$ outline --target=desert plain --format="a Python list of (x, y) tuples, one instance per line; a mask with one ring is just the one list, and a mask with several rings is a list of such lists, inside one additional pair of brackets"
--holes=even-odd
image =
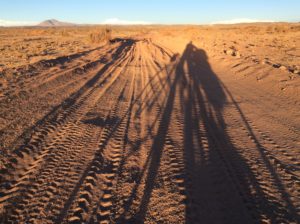
[(0, 223), (232, 223), (300, 223), (300, 23), (255, 23), (232, 25), (186, 26), (111, 26), (0, 28)]

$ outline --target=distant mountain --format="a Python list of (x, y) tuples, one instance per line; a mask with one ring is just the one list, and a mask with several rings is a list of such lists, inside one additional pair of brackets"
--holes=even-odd
[(76, 26), (77, 24), (65, 22), (60, 21), (53, 19), (49, 19), (51, 20), (46, 20), (38, 24), (37, 26), (46, 27), (50, 27), (65, 26)]

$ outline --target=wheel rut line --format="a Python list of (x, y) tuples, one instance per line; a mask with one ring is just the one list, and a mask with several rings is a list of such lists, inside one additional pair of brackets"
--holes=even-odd
[[(35, 127), (39, 125), (41, 126), (41, 123), (46, 122), (44, 121), (47, 117), (51, 116), (54, 116), (55, 112), (57, 115), (57, 111), (62, 108), (65, 110), (66, 110), (67, 105), (72, 105), (77, 98), (84, 94), (95, 81), (100, 78), (101, 74), (105, 72), (109, 67), (115, 63), (112, 62), (107, 64), (99, 71), (98, 71), (96, 75), (85, 83), (78, 91), (72, 94), (60, 104), (59, 105), (54, 107), (48, 114), (46, 114), (44, 118), (36, 123), (33, 127), (34, 128)], [(117, 56), (120, 56), (120, 60), (123, 56), (121, 57), (122, 50), (126, 50), (127, 51), (128, 50), (128, 46), (127, 45), (121, 46), (123, 45), (121, 45), (114, 54), (113, 58), (116, 59)], [(13, 144), (8, 147), (11, 148), (15, 148), (12, 146), (16, 145), (19, 140), (16, 140)], [(24, 133), (18, 138), (20, 139), (24, 138)], [(29, 129), (24, 132), (27, 132), (32, 129), (32, 127), (29, 128)], [(127, 50), (126, 47), (126, 46), (127, 46)]]
[[(127, 214), (132, 204), (136, 199), (136, 191), (144, 172), (146, 168), (144, 168), (142, 173), (138, 175), (137, 180), (136, 178), (137, 184), (133, 188), (131, 192), (132, 197), (130, 197), (129, 201), (123, 203), (123, 198), (119, 202), (118, 197), (120, 196), (117, 192), (122, 189), (122, 185), (126, 183), (126, 179), (124, 183), (124, 178), (130, 178), (130, 174), (125, 171), (124, 168), (127, 164), (127, 160), (131, 158), (137, 149), (141, 150), (146, 147), (142, 142), (145, 142), (147, 137), (141, 137), (141, 132), (145, 133), (145, 126), (140, 126), (141, 130), (137, 133), (131, 130), (136, 130), (138, 124), (142, 124), (141, 120), (145, 120), (145, 116), (144, 111), (142, 108), (145, 100), (145, 95), (147, 91), (148, 83), (147, 86), (145, 80), (149, 75), (149, 70), (144, 70), (144, 68), (148, 68), (148, 66), (143, 66), (145, 63), (145, 57), (141, 57), (141, 48), (138, 48), (139, 62), (143, 65), (136, 68), (137, 74), (142, 74), (144, 76), (136, 75), (135, 87), (136, 86), (135, 94), (136, 96), (133, 102), (131, 116), (136, 118), (131, 122), (128, 121), (129, 129), (127, 147), (126, 151), (127, 153), (121, 162), (120, 169), (122, 177), (118, 177), (115, 189), (116, 195), (113, 197), (117, 203), (113, 209), (113, 215), (112, 220), (117, 223), (125, 222), (124, 220), (128, 219)], [(134, 157), (135, 164), (138, 159), (137, 157)], [(121, 208), (123, 212), (119, 213)], [(140, 78), (145, 76), (145, 78)], [(139, 78), (141, 79), (139, 83)]]
[[(245, 141), (249, 142), (252, 146), (253, 150), (244, 150), (240, 152), (245, 158), (249, 158), (247, 162), (253, 171), (261, 192), (260, 195), (265, 195), (266, 199), (261, 196), (258, 197), (257, 200), (272, 200), (272, 204), (277, 203), (276, 208), (273, 212), (276, 213), (276, 217), (274, 214), (274, 219), (280, 219), (281, 216), (286, 216), (285, 219), (287, 219), (289, 212), (291, 217), (296, 215), (291, 215), (296, 213), (295, 209), (298, 205), (296, 198), (299, 198), (300, 194), (296, 192), (292, 195), (288, 194), (294, 190), (292, 189), (297, 189), (297, 181), (299, 184), (299, 178), (291, 171), (279, 160), (279, 161), (264, 147), (264, 143), (260, 143), (258, 137), (253, 135), (255, 133), (249, 132), (248, 128), (241, 123), (242, 121), (233, 116), (233, 114), (228, 115), (229, 118), (233, 120), (234, 124), (241, 127), (241, 133), (244, 133), (245, 137)], [(264, 135), (260, 138), (264, 139), (267, 135), (257, 129), (258, 133)], [(239, 118), (239, 112), (235, 107), (235, 112)], [(274, 142), (271, 138), (267, 137), (268, 143), (270, 138), (273, 143)], [(251, 121), (247, 120), (248, 123), (253, 125)], [(287, 187), (288, 188), (283, 187), (283, 182)], [(278, 178), (280, 178), (280, 182), (278, 185)], [(255, 125), (252, 130), (256, 130)], [(268, 161), (266, 164), (266, 158)]]
[[(82, 68), (80, 74), (78, 73), (70, 72), (65, 74), (71, 76), (68, 78), (72, 78), (72, 80), (74, 80), (72, 83), (83, 81), (87, 78), (87, 76), (83, 76), (82, 78), (82, 73), (89, 73), (89, 72), (93, 67), (94, 70), (98, 70), (100, 69), (99, 65), (97, 68), (94, 68), (97, 65), (93, 62), (90, 62), (90, 65)], [(30, 96), (29, 98), (33, 98), (36, 102), (36, 97), (38, 97), (40, 99), (47, 96), (50, 93), (56, 92), (59, 87), (59, 85), (55, 85), (54, 89), (53, 86), (55, 83), (50, 84), (52, 83), (47, 82), (43, 87), (43, 89), (47, 88), (50, 89), (51, 87), (51, 90), (50, 91), (46, 91), (41, 89), (42, 93), (37, 94), (35, 90), (33, 94), (39, 95), (37, 96)], [(4, 130), (7, 128), (11, 127), (11, 126), (16, 124), (19, 122), (21, 118), (20, 119), (14, 120), (6, 125), (2, 130)], [(63, 81), (61, 82), (64, 83), (64, 86), (70, 86), (71, 83), (69, 82), (66, 83), (65, 80), (67, 77), (61, 77), (63, 76), (59, 77), (62, 79), (63, 78), (64, 80), (55, 80), (55, 82)], [(29, 101), (31, 100), (29, 99), (28, 99), (28, 104), (33, 103)], [(77, 75), (78, 77), (79, 78), (75, 80), (74, 79)], [(23, 91), (25, 87), (22, 87)], [(102, 68), (104, 65), (101, 64)]]
[[(74, 105), (71, 107), (71, 109), (76, 110), (79, 106), (78, 105), (75, 105), (75, 106)], [(38, 138), (39, 141), (38, 142), (43, 142)], [(4, 199), (4, 201), (2, 201), (3, 202), (7, 200), (7, 198)], [(87, 94), (87, 96), (90, 96), (91, 94)], [(46, 153), (47, 151), (43, 153)], [(53, 125), (52, 123), (51, 125)], [(47, 133), (47, 130), (46, 133)], [(85, 114), (83, 113), (83, 114)], [(25, 178), (23, 177), (23, 178)], [(73, 108), (72, 108), (73, 107)], [(75, 108), (74, 107), (75, 107)], [(78, 113), (78, 112), (77, 112)], [(79, 113), (80, 114), (80, 113)], [(58, 122), (59, 123), (59, 122)], [(39, 161), (39, 160), (38, 160)], [(26, 174), (25, 174), (26, 175)]]
[[(80, 149), (81, 143), (77, 145), (80, 147), (74, 147), (77, 141), (75, 140), (80, 140), (84, 141), (86, 139), (90, 139), (91, 135), (91, 131), (81, 129), (82, 133), (86, 133), (80, 138), (74, 139), (69, 142), (70, 143), (65, 142), (60, 148), (60, 155), (54, 155), (54, 159), (51, 160), (44, 169), (38, 178), (38, 182), (43, 185), (36, 187), (37, 191), (33, 196), (34, 196), (33, 200), (30, 200), (30, 207), (32, 212), (29, 212), (30, 216), (31, 216), (38, 211), (42, 212), (43, 210), (43, 215), (46, 215), (50, 208), (45, 210), (44, 207), (50, 205), (55, 198), (52, 200), (53, 194), (57, 191), (57, 187), (62, 186), (66, 186), (64, 188), (68, 186), (72, 186), (74, 181), (76, 181), (76, 179), (73, 180), (73, 177), (68, 175), (66, 176), (65, 173), (69, 171), (71, 166), (76, 162), (77, 158), (80, 154), (81, 150)], [(53, 188), (52, 185), (48, 186), (46, 178), (50, 176), (54, 176), (55, 174), (55, 178), (52, 183), (56, 188)], [(51, 207), (51, 212), (54, 212), (55, 208), (60, 204), (55, 202)], [(68, 153), (67, 147), (72, 147), (72, 152)], [(63, 181), (62, 177), (67, 177), (69, 178)], [(82, 160), (87, 159), (82, 156), (81, 158)], [(60, 169), (56, 168), (58, 163)], [(43, 199), (44, 195), (49, 196)], [(74, 174), (78, 175), (78, 171)]]
[[(52, 130), (56, 123), (59, 125), (63, 122), (60, 121), (66, 117), (63, 115), (67, 114), (67, 115), (76, 110), (88, 99), (93, 92), (97, 90), (96, 86), (95, 88), (91, 89), (88, 93), (84, 95), (82, 99), (77, 99), (76, 101), (78, 102), (74, 102), (72, 101), (67, 104), (71, 106), (69, 108), (65, 108), (65, 102), (63, 102), (61, 106), (64, 108), (60, 108), (64, 110), (62, 114), (58, 114), (56, 120), (57, 121), (48, 121), (50, 122), (49, 126), (51, 126), (51, 128), (49, 128), (50, 129)], [(45, 125), (43, 125), (47, 127), (43, 128), (41, 124), (41, 130), (38, 130), (35, 132), (40, 133), (38, 132), (43, 133), (41, 136), (42, 137), (44, 133), (46, 133), (48, 132), (48, 128), (46, 123)], [(106, 78), (108, 77), (104, 77), (104, 80), (108, 79)], [(103, 84), (103, 81), (101, 81), (100, 86), (102, 82)], [(35, 140), (38, 141), (39, 139)], [(113, 83), (112, 81), (111, 85)], [(34, 142), (33, 144), (35, 145)], [(15, 156), (14, 154), (13, 157)], [(108, 74), (107, 76), (109, 76)], [(46, 130), (43, 130), (44, 129)]]
[[(58, 72), (56, 71), (51, 74), (39, 75), (40, 77), (48, 82), (56, 78), (58, 78), (62, 75), (66, 75), (70, 74), (71, 75), (75, 73), (80, 73), (85, 72), (98, 65), (103, 61), (103, 59), (106, 55), (111, 50), (111, 46), (107, 46), (106, 48), (100, 50), (102, 51), (96, 54), (100, 56), (100, 59), (94, 60), (95, 61), (83, 62), (78, 65), (76, 65), (66, 70), (67, 69), (62, 69), (59, 71)], [(42, 85), (46, 84), (44, 83), (40, 84)], [(40, 86), (37, 86), (37, 88), (40, 88)], [(34, 81), (37, 82), (37, 80)], [(102, 58), (101, 56), (102, 54)]]
[[(118, 174), (123, 158), (124, 151), (127, 143), (126, 139), (128, 134), (128, 125), (130, 121), (131, 113), (134, 100), (134, 96), (135, 76), (136, 76), (134, 72), (128, 91), (128, 102), (126, 106), (122, 110), (121, 108), (122, 114), (121, 119), (116, 125), (113, 129), (110, 135), (111, 139), (111, 145), (110, 147), (109, 142), (103, 150), (109, 150), (109, 154), (111, 154), (107, 156), (107, 164), (106, 169), (101, 173), (107, 178), (104, 178), (104, 188), (103, 190), (104, 194), (100, 197), (97, 208), (94, 212), (97, 214), (96, 219), (101, 222), (109, 221), (111, 218), (109, 217), (114, 206), (113, 197), (114, 199), (114, 189), (115, 189), (118, 177)], [(134, 51), (133, 54), (134, 57)]]
[[(43, 169), (34, 175), (34, 179), (38, 177), (37, 181), (25, 185), (23, 190), (21, 190), (22, 198), (19, 198), (19, 204), (20, 206), (30, 203), (28, 207), (27, 205), (27, 210), (31, 211), (30, 216), (26, 215), (22, 217), (29, 217), (34, 215), (37, 217), (39, 216), (38, 211), (41, 211), (41, 209), (47, 202), (51, 197), (55, 191), (51, 190), (53, 188), (48, 185), (46, 179), (53, 173), (57, 170), (57, 162), (61, 165), (59, 171), (54, 175), (59, 176), (61, 171), (65, 171), (64, 167), (69, 167), (71, 161), (66, 156), (67, 149), (65, 145), (71, 146), (76, 144), (75, 139), (67, 139), (61, 143), (64, 145), (59, 146), (59, 154), (54, 152), (55, 153), (51, 153), (46, 157), (52, 158), (46, 165)], [(22, 211), (13, 210), (15, 211), (12, 211), (14, 215), (9, 218), (11, 218), (15, 216), (20, 217), (21, 214), (18, 213)], [(47, 195), (47, 198), (40, 201), (43, 197), (43, 195)], [(75, 156), (78, 151), (77, 150), (72, 152)], [(74, 130), (79, 130), (76, 126)], [(83, 136), (84, 139), (87, 136)], [(65, 160), (69, 160), (66, 163)], [(55, 186), (59, 186), (56, 183)], [(29, 188), (27, 187), (32, 186)], [(68, 171), (68, 169), (65, 170)], [(70, 131), (72, 130), (67, 130)]]
[[(243, 133), (245, 133), (249, 138), (252, 143), (262, 150), (263, 150), (266, 156), (272, 163), (274, 167), (278, 166), (281, 169), (286, 173), (294, 176), (295, 179), (299, 181), (299, 175), (296, 174), (295, 171), (299, 171), (299, 168), (297, 168), (297, 165), (293, 165), (290, 157), (288, 153), (285, 153), (285, 151), (288, 151), (285, 147), (278, 144), (270, 137), (264, 132), (259, 129), (249, 120), (246, 121), (251, 125), (252, 130), (256, 131), (260, 136), (255, 135), (256, 139), (257, 137), (257, 142), (256, 140), (253, 136), (246, 128), (247, 127), (242, 124), (241, 125), (241, 120), (237, 119), (230, 114), (226, 115), (231, 118), (234, 122), (236, 124), (240, 127), (241, 127)], [(270, 146), (265, 146), (265, 144), (271, 144), (274, 149), (281, 149), (279, 150), (284, 152), (280, 155), (275, 155), (270, 148)], [(289, 161), (284, 162), (279, 159), (276, 158), (279, 156), (283, 156), (287, 157), (287, 160), (290, 160), (289, 164), (285, 164)], [(263, 141), (262, 143), (258, 140), (260, 139)]]
[[(116, 116), (114, 110), (119, 109), (118, 103), (112, 111), (108, 111), (109, 117), (107, 114), (106, 123), (109, 125), (108, 128), (104, 128), (101, 135), (100, 140), (99, 147), (95, 153), (94, 159), (87, 169), (85, 173), (81, 178), (70, 198), (71, 201), (67, 202), (63, 210), (60, 214), (57, 220), (59, 223), (63, 220), (65, 216), (69, 206), (71, 206), (71, 203), (74, 203), (72, 199), (73, 198), (77, 195), (81, 195), (80, 191), (82, 191), (79, 189), (86, 189), (83, 191), (89, 191), (88, 195), (93, 195), (92, 188), (93, 190), (93, 188), (89, 182), (90, 181), (97, 182), (96, 181), (96, 177), (95, 173), (100, 165), (103, 161), (101, 154), (105, 147), (105, 139), (111, 138), (110, 133), (117, 127), (118, 123), (117, 125), (113, 125), (113, 129), (112, 127), (109, 127), (113, 124), (110, 122), (119, 122), (117, 119), (117, 121), (112, 118)], [(79, 216), (83, 218), (82, 212), (83, 214), (84, 210), (80, 207), (84, 206), (82, 204), (78, 205), (76, 209), (70, 209), (74, 211), (76, 211), (74, 215), (69, 218), (72, 220), (77, 220)], [(80, 202), (82, 203), (86, 203), (85, 207), (89, 207), (90, 206), (86, 202)], [(127, 63), (130, 63), (130, 59), (129, 59)], [(122, 91), (121, 91), (120, 95), (123, 95)], [(122, 71), (123, 74), (127, 71)], [(80, 198), (79, 203), (81, 200), (85, 200)], [(95, 164), (99, 164), (96, 167)], [(116, 102), (118, 102), (117, 100), (116, 98)], [(88, 179), (89, 181), (85, 181)], [(120, 97), (116, 97), (119, 98), (120, 100)], [(126, 65), (125, 68), (127, 67)]]
[[(223, 161), (226, 162), (227, 169), (229, 172), (234, 184), (237, 188), (237, 191), (246, 203), (246, 206), (252, 216), (255, 220), (259, 220), (264, 217), (272, 222), (283, 220), (282, 218), (287, 219), (289, 215), (287, 213), (294, 214), (290, 217), (297, 217), (296, 213), (295, 208), (284, 190), (280, 193), (285, 202), (287, 206), (283, 205), (278, 200), (277, 202), (276, 208), (273, 201), (271, 202), (270, 200), (274, 200), (264, 191), (262, 186), (259, 183), (256, 175), (251, 168), (244, 158), (248, 158), (248, 156), (242, 155), (235, 147), (232, 143), (227, 144), (225, 138), (223, 143), (218, 140), (218, 136), (214, 139), (217, 144), (218, 151), (220, 155), (224, 158)], [(265, 165), (267, 169), (265, 172), (268, 176), (272, 175), (271, 176), (273, 180), (272, 182), (277, 184), (280, 182), (276, 174), (274, 176), (274, 170), (270, 168), (270, 164), (268, 161)], [(266, 161), (265, 156), (260, 150), (259, 153), (262, 157), (263, 161)], [(236, 113), (238, 113), (241, 117), (241, 112), (238, 108), (238, 105), (236, 105)], [(267, 210), (267, 206), (269, 206), (274, 207), (272, 211)], [(210, 125), (209, 123), (207, 128), (210, 129), (213, 135), (213, 127), (209, 127)], [(244, 163), (243, 167), (241, 164), (242, 162), (237, 158), (243, 158)], [(245, 175), (241, 175), (246, 171), (248, 178), (248, 180), (245, 179)], [(217, 135), (221, 135), (220, 139), (222, 139), (222, 133), (216, 133)], [(284, 189), (282, 183), (278, 185), (281, 185), (280, 189)], [(253, 142), (260, 144), (255, 137), (253, 137), (257, 140)], [(243, 120), (247, 119), (244, 116), (242, 119)], [(255, 193), (251, 192), (254, 188)], [(220, 120), (225, 118), (216, 118)], [(233, 140), (229, 139), (227, 140), (230, 142)], [(250, 132), (252, 136), (253, 136), (253, 132)], [(222, 148), (227, 150), (219, 150)], [(226, 135), (230, 138), (227, 132)], [(261, 173), (264, 173), (263, 168)], [(231, 100), (235, 101), (233, 100), (231, 95)], [(248, 152), (252, 153), (251, 151)]]
[[(78, 183), (70, 197), (69, 201), (66, 202), (62, 213), (61, 211), (60, 214), (57, 219), (58, 222), (61, 222), (64, 218), (66, 214), (66, 212), (73, 202), (71, 201), (75, 196), (77, 194), (82, 195), (78, 197), (83, 197), (83, 198), (80, 202), (79, 200), (80, 206), (79, 207), (75, 209), (70, 209), (74, 211), (75, 216), (71, 217), (69, 221), (73, 220), (75, 223), (76, 217), (81, 216), (84, 211), (80, 208), (82, 207), (86, 207), (88, 206), (86, 201), (84, 200), (91, 200), (92, 190), (95, 189), (95, 185), (98, 179), (96, 174), (98, 170), (100, 166), (101, 168), (103, 161), (99, 148), (97, 149), (94, 154), (94, 158), (87, 168), (85, 172), (81, 177)], [(99, 144), (101, 145), (107, 135), (107, 129), (104, 127), (101, 132), (99, 139)], [(106, 110), (107, 114), (106, 115), (106, 119), (105, 123), (110, 123), (109, 116), (110, 112), (112, 111)], [(84, 192), (81, 192), (80, 188), (84, 188), (83, 189)]]

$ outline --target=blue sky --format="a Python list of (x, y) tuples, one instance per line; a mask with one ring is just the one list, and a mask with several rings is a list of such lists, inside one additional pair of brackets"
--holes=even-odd
[(296, 22), (300, 21), (300, 0), (224, 0), (140, 0), (45, 0), (0, 0), (0, 22), (15, 22), (16, 24), (21, 22), (28, 23), (40, 22), (46, 19), (54, 18), (59, 20), (80, 23), (104, 23), (108, 21), (127, 22), (143, 22), (169, 24), (209, 24), (218, 21), (238, 21), (242, 19), (252, 21), (289, 21)]

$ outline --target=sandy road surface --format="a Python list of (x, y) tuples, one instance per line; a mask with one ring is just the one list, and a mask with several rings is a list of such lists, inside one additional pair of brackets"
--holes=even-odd
[(36, 64), (28, 70), (2, 93), (1, 103), (1, 145), (3, 149), (1, 159), (0, 219), (2, 223), (295, 223), (299, 222), (300, 203), (299, 140), (300, 136), (296, 113), (290, 114), (281, 111), (294, 106), (291, 100), (284, 101), (279, 97), (273, 97), (271, 93), (250, 83), (232, 78), (220, 61), (209, 61), (205, 52), (191, 43), (187, 44), (183, 53), (179, 55), (149, 39), (116, 39), (112, 44), (73, 56)]

